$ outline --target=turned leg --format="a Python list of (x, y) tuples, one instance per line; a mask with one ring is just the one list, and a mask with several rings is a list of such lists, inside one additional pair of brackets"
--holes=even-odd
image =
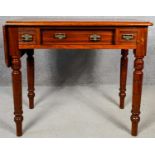
[(23, 114), (22, 107), (22, 83), (21, 70), (20, 72), (21, 65), (20, 58), (15, 56), (13, 56), (12, 59), (12, 66), (11, 66), (13, 71), (12, 72), (12, 77), (13, 89), (14, 105), (14, 115), (15, 115), (14, 119), (16, 124), (16, 132), (17, 136), (22, 136), (22, 123), (23, 119), (22, 112)]
[(124, 102), (126, 94), (126, 88), (127, 74), (128, 60), (128, 56), (127, 58), (128, 54), (128, 50), (124, 50), (124, 48), (121, 52), (122, 57), (121, 57), (120, 72), (120, 94), (119, 92), (120, 100), (120, 108), (123, 109), (124, 107)]
[(143, 68), (144, 64), (143, 57), (136, 57), (134, 63), (134, 67), (135, 69), (133, 75), (133, 90), (132, 107), (132, 113), (131, 117), (132, 125), (132, 129), (131, 134), (134, 136), (136, 136), (138, 132), (138, 124), (140, 120), (140, 107), (141, 99), (142, 89), (143, 73)]
[(35, 51), (31, 50), (27, 52), (27, 72), (28, 86), (28, 92), (29, 104), (29, 108), (32, 109), (34, 108), (34, 95), (35, 97), (34, 89), (35, 91), (34, 86), (34, 60), (33, 56), (34, 52)]

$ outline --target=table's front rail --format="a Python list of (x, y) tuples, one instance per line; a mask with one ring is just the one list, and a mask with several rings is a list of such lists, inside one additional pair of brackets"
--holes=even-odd
[(138, 37), (139, 29), (135, 27), (82, 27), (19, 27), (18, 30), (18, 43), (19, 49), (42, 48), (52, 48), (73, 49), (118, 49), (128, 48), (135, 49), (136, 47)]

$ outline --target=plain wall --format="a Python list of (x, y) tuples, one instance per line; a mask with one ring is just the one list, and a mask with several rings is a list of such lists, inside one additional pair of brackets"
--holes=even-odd
[[(36, 81), (36, 85), (46, 85), (50, 86), (54, 85), (58, 86), (61, 85), (79, 85), (96, 84), (94, 85), (103, 84), (119, 84), (120, 66), (120, 59), (121, 55), (120, 50), (35, 50), (35, 62), (36, 70), (35, 68)], [(144, 79), (144, 84), (150, 85), (155, 83), (155, 26), (149, 27), (148, 42), (148, 52), (145, 58)], [(6, 67), (4, 59), (3, 41), (2, 26), (7, 20), (11, 20), (29, 18), (31, 17), (5, 17), (1, 16), (0, 19), (0, 85), (7, 86), (11, 85), (11, 69)], [(149, 21), (155, 23), (155, 17), (129, 17), (123, 16), (125, 17), (40, 17), (45, 18), (72, 19), (70, 20), (77, 18), (81, 19), (86, 18), (92, 19), (90, 18), (103, 19), (107, 18), (110, 19), (120, 19), (122, 18), (127, 20), (132, 19)], [(132, 50), (131, 49), (129, 55), (128, 78), (128, 84), (132, 84), (133, 61), (134, 59)], [(22, 59), (22, 66), (23, 84), (26, 85), (26, 76), (27, 78), (26, 71), (26, 55)], [(39, 17), (32, 17), (35, 18), (41, 18)]]

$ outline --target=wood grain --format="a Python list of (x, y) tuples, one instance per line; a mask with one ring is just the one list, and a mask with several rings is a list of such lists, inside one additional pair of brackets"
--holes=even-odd
[[(42, 30), (42, 43), (43, 45), (52, 44), (70, 44), (74, 43), (83, 44), (113, 44), (114, 34), (113, 30), (103, 30), (102, 31), (96, 30), (87, 31), (89, 30), (82, 31), (76, 30), (77, 31), (69, 30)], [(92, 34), (96, 34), (100, 36), (101, 38), (102, 39), (96, 42), (90, 41), (90, 37)], [(57, 39), (54, 37), (56, 33), (57, 35), (58, 33), (62, 33), (66, 35), (66, 38), (64, 39)]]

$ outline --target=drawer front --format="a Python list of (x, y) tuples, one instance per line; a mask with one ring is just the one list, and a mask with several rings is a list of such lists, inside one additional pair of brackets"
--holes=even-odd
[(119, 28), (120, 29), (116, 29), (116, 44), (136, 44), (137, 41), (138, 31), (137, 29), (133, 29)]
[(114, 38), (114, 32), (111, 30), (105, 30), (101, 31), (97, 30), (88, 31), (84, 30), (65, 30), (42, 30), (41, 34), (42, 41), (41, 41), (43, 45), (50, 44), (113, 44)]
[(19, 45), (35, 45), (39, 44), (40, 35), (38, 34), (40, 34), (40, 30), (36, 28), (19, 28), (18, 32), (18, 36), (19, 40), (18, 38), (19, 42)]

